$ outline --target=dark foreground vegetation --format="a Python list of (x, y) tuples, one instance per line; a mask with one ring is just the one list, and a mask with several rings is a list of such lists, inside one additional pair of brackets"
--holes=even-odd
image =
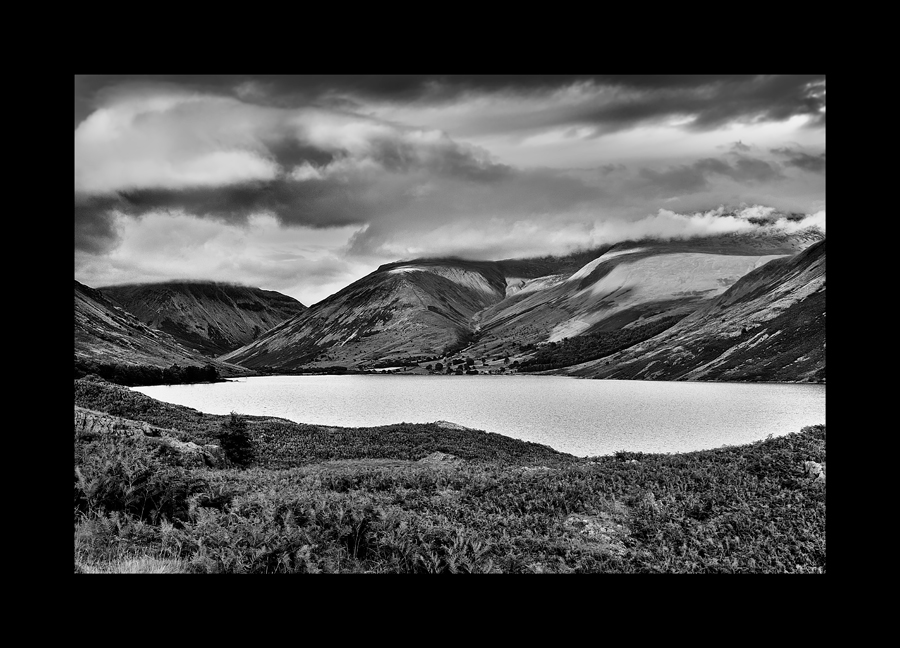
[(477, 431), (448, 429), (434, 424), (403, 424), (367, 429), (327, 428), (262, 417), (213, 415), (163, 403), (94, 378), (75, 380), (75, 405), (168, 429), (182, 441), (219, 444), (226, 457), (213, 467), (155, 442), (151, 436), (75, 432), (75, 572), (312, 573), (322, 572), (509, 573), (567, 572), (825, 572), (825, 479), (816, 472), (825, 464), (825, 426), (812, 426), (790, 435), (743, 446), (674, 455), (627, 454), (579, 459), (544, 446)]
[(589, 333), (542, 345), (534, 357), (522, 363), (519, 367), (519, 372), (528, 372), (545, 371), (574, 365), (608, 356), (653, 337), (671, 327), (682, 319), (685, 315), (675, 315), (644, 325), (608, 332)]
[(128, 386), (138, 386), (168, 384), (184, 384), (204, 382), (215, 382), (221, 379), (218, 371), (213, 365), (208, 364), (203, 367), (190, 365), (182, 367), (177, 364), (167, 367), (161, 367), (149, 365), (132, 365), (116, 363), (102, 363), (93, 361), (76, 359), (74, 367), (75, 379), (85, 377), (93, 374), (113, 383)]

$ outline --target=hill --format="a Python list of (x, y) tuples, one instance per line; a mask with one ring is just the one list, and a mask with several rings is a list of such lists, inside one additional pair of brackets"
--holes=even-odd
[(234, 365), (213, 360), (185, 347), (167, 333), (149, 327), (99, 291), (75, 281), (74, 349), (76, 366), (86, 367), (100, 365), (130, 367), (146, 367), (167, 368), (173, 365), (184, 367), (201, 367), (212, 366), (222, 376), (247, 374), (247, 370)]
[(277, 292), (239, 285), (208, 282), (168, 282), (153, 284), (135, 284), (101, 287), (100, 291), (152, 328), (166, 332), (185, 346), (208, 356), (214, 357), (228, 352), (255, 340), (260, 334), (307, 309), (301, 302)]

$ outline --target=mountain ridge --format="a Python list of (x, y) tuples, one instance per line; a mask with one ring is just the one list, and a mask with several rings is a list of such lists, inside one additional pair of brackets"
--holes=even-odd
[(701, 239), (628, 241), (558, 257), (488, 261), (441, 257), (388, 263), (243, 346), (219, 357), (249, 368), (273, 371), (342, 367), (356, 369), (444, 357), (463, 348), (473, 357), (508, 356), (515, 345), (527, 346), (607, 327), (611, 330), (692, 313), (755, 268), (778, 258), (792, 256), (824, 237), (822, 233), (805, 230), (791, 234), (783, 232), (720, 235)]
[(215, 357), (244, 345), (281, 322), (307, 309), (299, 301), (277, 292), (232, 283), (197, 281), (170, 281), (158, 283), (136, 283), (102, 287), (97, 289), (112, 299), (147, 325), (170, 334), (182, 344), (209, 357)]
[(223, 375), (240, 375), (248, 373), (244, 368), (203, 356), (185, 347), (168, 334), (148, 326), (100, 291), (75, 281), (74, 346), (75, 363), (87, 366), (94, 364), (138, 367), (143, 366), (166, 368), (172, 365), (199, 367), (212, 366)]
[(567, 375), (598, 378), (675, 380), (762, 380), (792, 382), (825, 382), (825, 302), (826, 282), (825, 275), (826, 243), (824, 239), (794, 256), (776, 259), (748, 273), (722, 294), (659, 335), (608, 357), (553, 372)]

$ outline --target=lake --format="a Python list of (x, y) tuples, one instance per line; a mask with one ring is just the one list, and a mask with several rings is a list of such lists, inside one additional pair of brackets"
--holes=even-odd
[(271, 376), (242, 378), (225, 383), (136, 387), (131, 389), (165, 402), (188, 406), (211, 414), (235, 413), (279, 417), (298, 422), (334, 426), (365, 427), (404, 422), (421, 423), (442, 420), (545, 445), (578, 456), (604, 455), (620, 450), (648, 452), (681, 452), (742, 444), (799, 431), (804, 426), (825, 423), (825, 385), (803, 384), (732, 383), (594, 380), (555, 376), (472, 376), (324, 375), (320, 376)]

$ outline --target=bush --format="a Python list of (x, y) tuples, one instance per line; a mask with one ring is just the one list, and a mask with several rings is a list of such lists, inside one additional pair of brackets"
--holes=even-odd
[(235, 466), (244, 467), (250, 464), (254, 458), (254, 450), (246, 419), (231, 411), (230, 419), (223, 422), (216, 436), (228, 463)]

